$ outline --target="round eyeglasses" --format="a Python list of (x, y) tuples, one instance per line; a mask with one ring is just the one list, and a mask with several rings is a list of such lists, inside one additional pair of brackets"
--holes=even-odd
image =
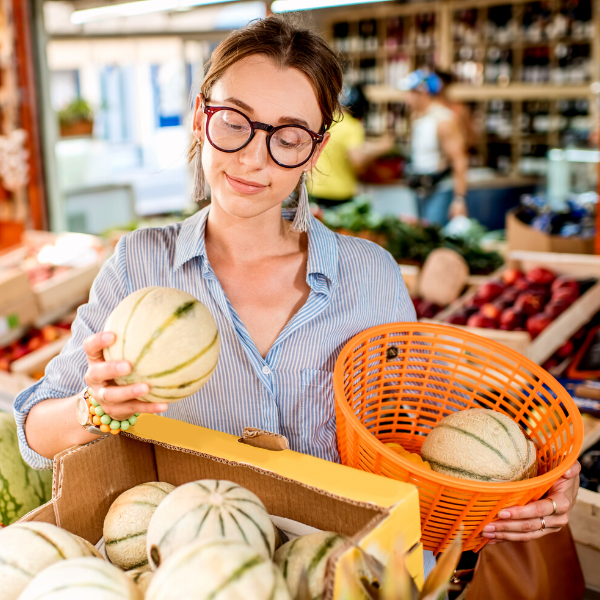
[(206, 133), (208, 140), (213, 147), (223, 152), (231, 153), (236, 152), (248, 145), (255, 135), (257, 129), (267, 131), (266, 142), (269, 154), (276, 164), (285, 168), (296, 168), (306, 163), (311, 157), (318, 143), (323, 141), (324, 136), (300, 125), (288, 125), (274, 126), (251, 120), (239, 110), (227, 107), (204, 106), (204, 112), (207, 116)]

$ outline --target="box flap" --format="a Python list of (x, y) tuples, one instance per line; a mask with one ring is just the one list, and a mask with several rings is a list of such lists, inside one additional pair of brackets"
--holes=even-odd
[(151, 442), (156, 442), (174, 448), (185, 449), (219, 458), (223, 460), (244, 464), (270, 472), (286, 479), (301, 482), (306, 486), (316, 488), (355, 502), (375, 505), (380, 507), (389, 508), (413, 494), (417, 494), (416, 486), (354, 469), (290, 450), (275, 452), (240, 444), (236, 436), (212, 430), (156, 415), (144, 414), (138, 418), (136, 425), (130, 428), (125, 435)]

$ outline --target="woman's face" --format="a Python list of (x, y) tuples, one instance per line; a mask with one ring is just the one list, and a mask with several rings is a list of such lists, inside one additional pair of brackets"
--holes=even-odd
[[(268, 153), (265, 131), (257, 130), (253, 139), (247, 146), (237, 152), (227, 153), (217, 150), (207, 140), (204, 132), (207, 115), (203, 114), (200, 95), (196, 101), (194, 120), (194, 136), (203, 142), (202, 161), (206, 179), (211, 188), (212, 198), (228, 214), (242, 218), (256, 217), (277, 206), (291, 194), (303, 172), (311, 169), (324, 146), (328, 137), (316, 148), (311, 160), (299, 167), (291, 169), (282, 167), (275, 163)], [(322, 125), (322, 117), (314, 90), (308, 78), (298, 70), (290, 68), (280, 69), (269, 59), (262, 55), (254, 55), (240, 61), (231, 66), (211, 90), (210, 106), (224, 106), (238, 109), (252, 120), (275, 126), (288, 123), (304, 125), (315, 132), (320, 132)]]

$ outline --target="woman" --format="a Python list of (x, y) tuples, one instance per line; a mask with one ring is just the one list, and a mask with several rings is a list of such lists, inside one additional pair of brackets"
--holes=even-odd
[[(339, 62), (327, 45), (315, 33), (295, 27), (279, 17), (268, 17), (231, 34), (214, 52), (194, 107), (193, 130), (198, 189), (202, 189), (204, 176), (212, 189), (212, 204), (182, 223), (134, 232), (122, 239), (94, 283), (88, 304), (80, 308), (72, 329), (74, 335), (59, 357), (50, 363), (43, 379), (19, 395), (14, 403), (21, 450), (27, 462), (38, 469), (51, 468), (53, 455), (71, 446), (92, 441), (96, 437), (78, 425), (75, 406), (78, 396), (87, 388), (107, 413), (120, 420), (136, 412), (150, 412), (238, 435), (246, 425), (286, 435), (293, 450), (338, 461), (332, 379), (334, 363), (341, 347), (354, 335), (374, 325), (416, 319), (396, 261), (385, 250), (367, 241), (334, 234), (310, 216), (303, 181), (327, 143), (329, 129), (339, 111), (338, 101), (342, 80)], [(147, 384), (118, 387), (110, 382), (132, 369), (128, 362), (103, 362), (102, 350), (115, 342), (113, 333), (101, 333), (108, 314), (128, 293), (152, 285), (176, 287), (191, 293), (211, 310), (221, 334), (221, 352), (215, 374), (198, 393), (173, 405), (145, 404), (135, 399), (147, 392)], [(532, 535), (541, 536), (565, 524), (576, 492), (577, 468), (551, 490), (558, 509), (554, 517), (548, 499), (508, 510), (508, 516), (494, 525), (497, 539), (529, 539), (545, 514), (547, 528)], [(292, 228), (281, 205), (300, 183), (299, 206)]]

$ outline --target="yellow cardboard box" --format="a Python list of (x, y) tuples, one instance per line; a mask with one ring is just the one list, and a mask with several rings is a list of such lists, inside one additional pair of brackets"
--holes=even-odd
[[(352, 537), (358, 545), (384, 563), (388, 561), (400, 535), (408, 556), (407, 565), (419, 588), (423, 586), (423, 570), (418, 493), (415, 486), (367, 473), (289, 450), (276, 451), (247, 445), (235, 436), (154, 415), (141, 415), (136, 425), (118, 436), (107, 435), (86, 445), (70, 448), (54, 458), (53, 500), (23, 517), (22, 521), (46, 521), (66, 529), (95, 544), (100, 540), (105, 515), (117, 496), (133, 486), (150, 481), (164, 481), (177, 485), (200, 479), (227, 479), (244, 486), (260, 497), (270, 514), (289, 519), (323, 530), (330, 530)], [(348, 549), (340, 556), (330, 576), (329, 588), (332, 598), (341, 598), (341, 571), (343, 564), (355, 560), (357, 549)]]

